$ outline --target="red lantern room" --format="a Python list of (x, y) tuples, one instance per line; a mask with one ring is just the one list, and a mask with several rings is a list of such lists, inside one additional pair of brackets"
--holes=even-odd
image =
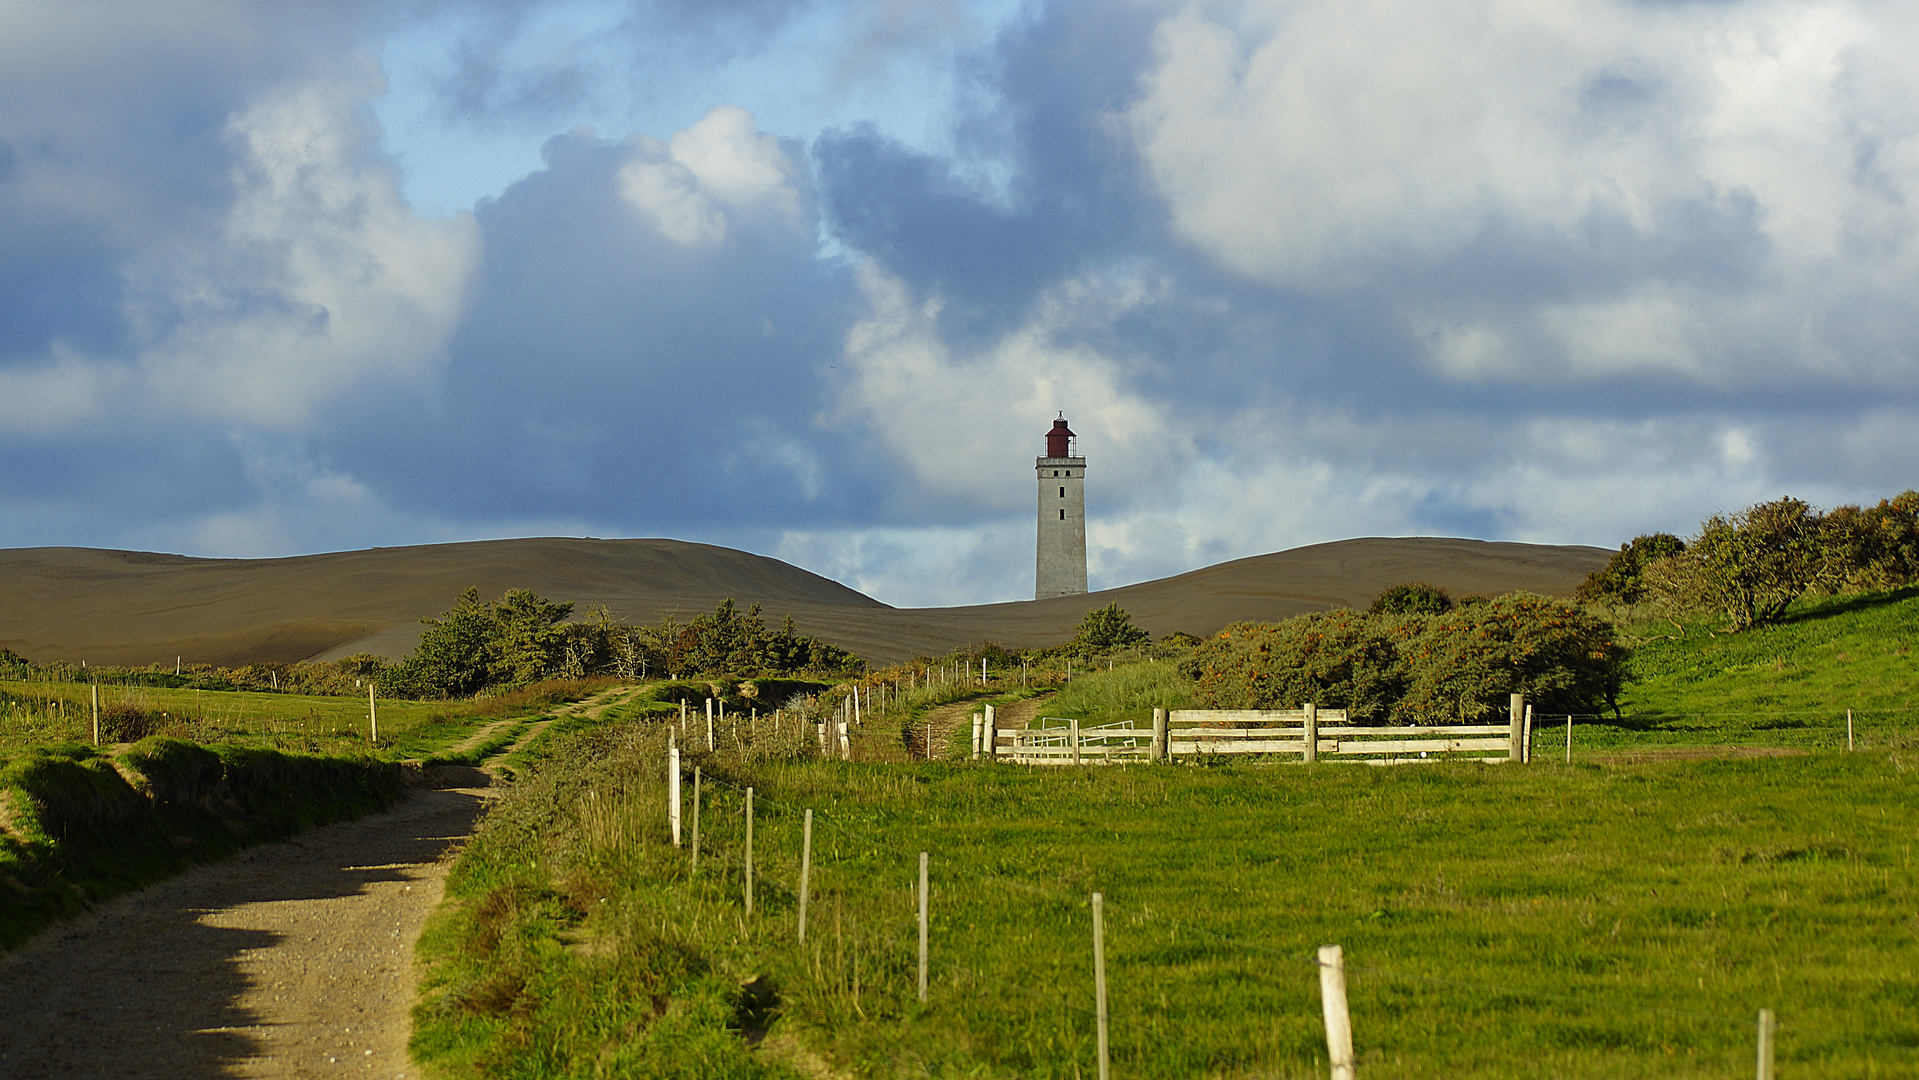
[(1075, 433), (1070, 430), (1062, 412), (1046, 435), (1047, 450), (1046, 458), (1065, 458), (1071, 456), (1070, 440), (1075, 437)]

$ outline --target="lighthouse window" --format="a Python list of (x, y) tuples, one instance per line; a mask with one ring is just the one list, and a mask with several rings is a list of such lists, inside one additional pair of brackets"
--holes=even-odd
[(1062, 508), (1059, 512), (1061, 520), (1065, 520), (1066, 515), (1066, 511)]
[(1063, 499), (1066, 493), (1066, 489), (1064, 487), (1060, 487), (1060, 495)]

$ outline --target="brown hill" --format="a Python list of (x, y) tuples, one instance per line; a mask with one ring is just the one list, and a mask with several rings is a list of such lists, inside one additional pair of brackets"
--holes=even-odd
[(1435, 538), (1366, 538), (1317, 545), (1233, 561), (1173, 577), (1075, 597), (955, 608), (897, 610), (823, 577), (770, 558), (719, 547), (675, 541), (541, 538), (364, 550), (280, 559), (226, 560), (77, 548), (0, 549), (0, 644), (31, 659), (123, 664), (187, 661), (224, 664), (338, 657), (361, 651), (399, 657), (419, 638), (419, 619), (444, 611), (468, 585), (491, 597), (518, 586), (586, 608), (603, 602), (621, 619), (651, 622), (670, 612), (683, 618), (709, 610), (723, 598), (761, 604), (772, 618), (791, 614), (802, 629), (882, 664), (988, 639), (1021, 648), (1065, 641), (1085, 611), (1116, 600), (1155, 636), (1177, 630), (1205, 634), (1240, 619), (1273, 619), (1342, 605), (1362, 606), (1388, 584), (1415, 579), (1442, 585), (1458, 595), (1523, 590), (1565, 595), (1610, 556), (1606, 549)]

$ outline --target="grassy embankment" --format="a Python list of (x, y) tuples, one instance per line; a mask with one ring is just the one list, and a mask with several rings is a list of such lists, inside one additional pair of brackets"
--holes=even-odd
[[(1889, 752), (1741, 760), (1376, 770), (1267, 764), (1042, 771), (959, 763), (876, 765), (709, 758), (701, 871), (664, 841), (660, 727), (617, 723), (572, 732), (501, 804), (460, 862), (421, 949), (428, 966), (414, 1048), (440, 1075), (787, 1075), (810, 1052), (852, 1073), (1072, 1077), (1093, 1069), (1087, 894), (1107, 893), (1116, 1076), (1323, 1076), (1313, 946), (1336, 941), (1347, 947), (1362, 1074), (1420, 1077), (1622, 1077), (1735, 1074), (1750, 1067), (1753, 1012), (1779, 1009), (1782, 1076), (1903, 1075), (1919, 1068), (1919, 932), (1912, 862), (1919, 770)], [(914, 1002), (912, 878), (919, 849), (933, 857), (932, 1002)], [(811, 932), (804, 948), (794, 941), (801, 809), (817, 810)], [(743, 912), (741, 798), (756, 787), (756, 912)]]

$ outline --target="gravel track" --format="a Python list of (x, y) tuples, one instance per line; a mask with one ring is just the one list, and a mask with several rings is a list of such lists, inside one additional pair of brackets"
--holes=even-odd
[[(489, 793), (483, 786), (414, 791), (389, 811), (307, 832), (288, 842), (262, 845), (102, 905), (81, 919), (59, 924), (0, 961), (0, 1077), (404, 1077), (417, 1075), (406, 1055), (414, 984), (413, 945), (428, 914), (440, 900), (450, 855), (471, 832)], [(441, 783), (485, 783), (477, 770), (437, 769)]]

